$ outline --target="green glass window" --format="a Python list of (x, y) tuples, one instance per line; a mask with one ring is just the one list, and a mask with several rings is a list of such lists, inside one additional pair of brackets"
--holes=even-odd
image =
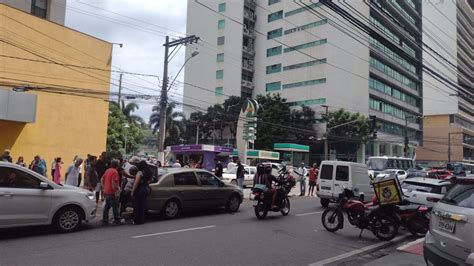
[(216, 62), (223, 62), (224, 60), (224, 53), (220, 53), (216, 55)]
[(216, 73), (216, 79), (223, 79), (224, 75), (224, 71), (222, 70), (217, 70)]
[(419, 102), (416, 98), (390, 86), (376, 79), (370, 78), (369, 79), (369, 87), (391, 96), (397, 99), (407, 103), (415, 107), (419, 107)]
[(305, 11), (308, 10), (312, 10), (310, 9), (316, 8), (322, 5), (320, 4), (322, 3), (317, 2), (319, 3), (315, 3), (296, 9), (285, 13), (285, 17), (291, 16)]
[(268, 22), (270, 22), (283, 18), (283, 10), (280, 10), (280, 11), (273, 13), (269, 14), (268, 17)]
[(324, 19), (322, 20), (321, 20), (314, 22), (290, 29), (284, 31), (284, 33), (285, 35), (293, 33), (299, 31), (306, 30), (311, 28), (320, 26), (328, 23), (328, 19)]
[(221, 12), (225, 12), (226, 10), (226, 3), (220, 3), (218, 6), (218, 11)]
[(396, 53), (384, 45), (376, 39), (369, 37), (369, 41), (370, 45), (386, 55), (398, 63), (403, 67), (411, 72), (415, 74), (417, 73), (417, 70), (415, 66), (411, 64), (406, 60)]
[(285, 53), (297, 50), (308, 48), (320, 45), (327, 43), (327, 39), (323, 39), (319, 40), (303, 44), (287, 48), (284, 49), (284, 51)]
[(306, 86), (315, 85), (319, 84), (326, 83), (326, 78), (321, 78), (323, 79), (311, 80), (305, 81), (293, 83), (288, 84), (284, 84), (282, 87), (283, 89), (287, 89), (292, 88)]
[(280, 2), (280, 0), (268, 0), (268, 5), (270, 5)]
[(325, 98), (321, 98), (319, 99), (312, 99), (301, 101), (291, 102), (287, 104), (290, 106), (303, 106), (318, 105), (327, 103)]
[(271, 83), (266, 83), (266, 92), (274, 91), (282, 89), (281, 88), (281, 82), (273, 82)]
[(283, 67), (283, 71), (286, 71), (300, 68), (314, 66), (312, 65), (322, 64), (327, 62), (326, 58), (322, 58), (324, 59), (310, 61), (308, 62), (300, 63)]
[(222, 96), (223, 94), (223, 87), (216, 87), (215, 90), (215, 96)]
[(268, 57), (281, 54), (282, 52), (282, 46), (279, 46), (275, 47), (267, 49), (267, 57)]
[(218, 29), (224, 29), (225, 27), (225, 19), (221, 19), (223, 20), (218, 20)]
[(267, 40), (272, 39), (282, 36), (283, 31), (282, 28), (278, 28), (280, 29), (276, 29), (268, 32), (267, 35)]
[(371, 66), (387, 75), (405, 85), (417, 91), (418, 91), (417, 84), (413, 81), (405, 76), (399, 73), (399, 72), (384, 64), (378, 60), (370, 56), (369, 60), (370, 66)]
[(281, 72), (281, 64), (275, 64), (273, 65), (267, 66), (266, 69), (266, 74), (269, 74)]

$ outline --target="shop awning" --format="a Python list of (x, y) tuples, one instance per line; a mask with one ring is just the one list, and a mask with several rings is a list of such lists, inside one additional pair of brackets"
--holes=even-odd
[(274, 150), (285, 151), (295, 152), (299, 152), (308, 153), (310, 149), (310, 147), (306, 145), (297, 144), (289, 143), (275, 143), (274, 146)]
[(279, 160), (280, 155), (279, 152), (268, 151), (262, 150), (251, 150), (247, 151), (247, 158), (257, 159), (274, 160)]
[(178, 145), (169, 147), (170, 151), (173, 153), (191, 153), (195, 152), (199, 153), (204, 152), (212, 152), (225, 155), (229, 155), (233, 153), (233, 148), (231, 147), (216, 146), (212, 145), (206, 145), (197, 144), (193, 145)]

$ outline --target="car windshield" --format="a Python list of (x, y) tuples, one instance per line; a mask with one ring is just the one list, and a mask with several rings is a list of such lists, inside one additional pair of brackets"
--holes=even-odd
[(445, 195), (441, 201), (443, 203), (456, 206), (474, 209), (474, 182), (470, 182), (468, 183), (461, 183), (457, 184), (451, 188), (447, 194)]
[(367, 163), (369, 169), (373, 170), (378, 171), (386, 169), (387, 162), (388, 160), (384, 158), (370, 158)]
[(381, 174), (390, 174), (388, 175), (396, 174), (397, 171), (393, 170), (384, 170), (386, 171), (382, 171)]
[(442, 188), (443, 187), (429, 184), (414, 182), (410, 181), (406, 181), (402, 184), (402, 188), (407, 190), (429, 193), (441, 194)]

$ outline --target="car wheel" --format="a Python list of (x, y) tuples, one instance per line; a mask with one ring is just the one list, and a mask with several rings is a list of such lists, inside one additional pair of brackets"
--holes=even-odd
[(78, 207), (74, 207), (66, 207), (59, 210), (55, 215), (53, 219), (53, 223), (52, 224), (57, 231), (63, 233), (73, 232), (79, 229), (83, 220), (82, 213)]
[(232, 194), (228, 201), (226, 207), (227, 211), (231, 213), (236, 212), (237, 212), (240, 206), (240, 197), (234, 194), (233, 196)]
[(232, 185), (236, 185), (237, 187), (238, 184), (236, 179), (235, 179), (230, 182)]
[(322, 207), (327, 208), (330, 202), (330, 200), (328, 199), (323, 198), (320, 200)]
[(180, 205), (178, 201), (176, 200), (169, 200), (164, 206), (163, 210), (162, 211), (163, 216), (167, 219), (172, 219), (178, 216), (178, 215), (180, 211)]

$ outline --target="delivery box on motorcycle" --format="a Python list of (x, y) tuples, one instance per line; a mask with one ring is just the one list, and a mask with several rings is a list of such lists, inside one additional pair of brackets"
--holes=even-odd
[(378, 201), (380, 205), (396, 204), (400, 204), (403, 200), (403, 196), (401, 188), (399, 181), (397, 177), (393, 175), (384, 175), (376, 177), (372, 184)]
[(339, 161), (323, 161), (320, 166), (317, 181), (318, 189), (317, 194), (321, 201), (321, 205), (325, 207), (332, 201), (333, 202), (337, 201), (339, 194), (343, 191), (343, 187), (353, 190), (357, 196), (363, 195), (364, 201), (369, 201), (374, 194), (374, 191), (371, 185), (371, 181), (368, 174), (368, 169), (367, 165), (359, 163)]

